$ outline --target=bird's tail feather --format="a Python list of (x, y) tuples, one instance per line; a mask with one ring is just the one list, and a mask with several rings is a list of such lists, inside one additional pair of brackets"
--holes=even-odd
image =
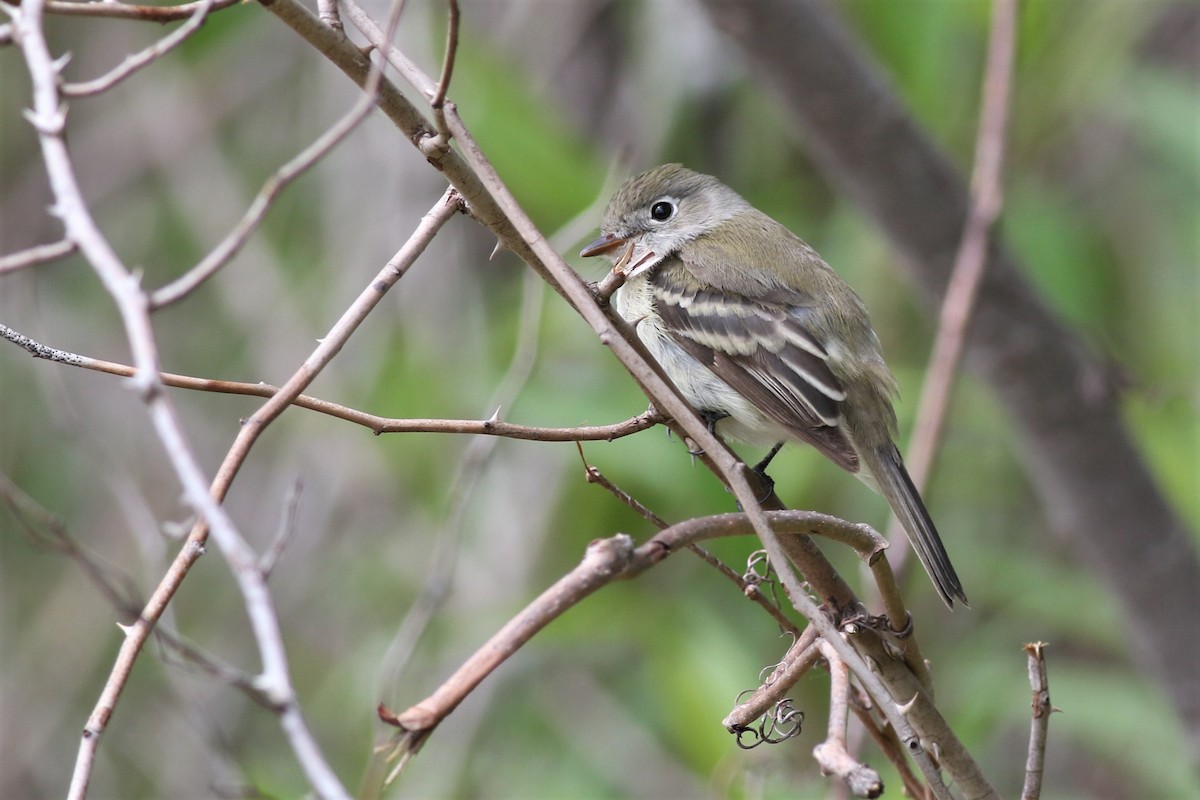
[(962, 586), (931, 518), (905, 467), (897, 448), (891, 443), (877, 449), (876, 456), (870, 466), (876, 485), (903, 526), (918, 558), (931, 578), (944, 602), (952, 609), (955, 598), (968, 605)]

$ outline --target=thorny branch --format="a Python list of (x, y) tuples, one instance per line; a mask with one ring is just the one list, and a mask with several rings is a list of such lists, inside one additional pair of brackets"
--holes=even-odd
[[(44, 0), (26, 0), (19, 9), (7, 9), (13, 19), (14, 31), (28, 67), (33, 91), (32, 109), (25, 116), (36, 131), (54, 198), (54, 211), (63, 221), (68, 239), (75, 243), (117, 306), (137, 367), (133, 383), (188, 501), (206, 530), (210, 530), (229, 564), (243, 597), (263, 667), (258, 679), (263, 690), (273, 698), (285, 734), (313, 788), (324, 797), (343, 797), (347, 794), (322, 755), (304, 721), (292, 689), (278, 621), (261, 575), (255, 568), (252, 551), (223, 508), (209, 492), (209, 484), (159, 377), (159, 360), (147, 299), (134, 274), (125, 267), (93, 218), (80, 189), (65, 138), (66, 114), (59, 90), (63, 60), (53, 60), (42, 28)], [(140, 616), (127, 630), (113, 675), (84, 731), (68, 796), (73, 799), (85, 796), (100, 736), (155, 617)], [(199, 553), (199, 542), (189, 541), (183, 557), (194, 559)]]

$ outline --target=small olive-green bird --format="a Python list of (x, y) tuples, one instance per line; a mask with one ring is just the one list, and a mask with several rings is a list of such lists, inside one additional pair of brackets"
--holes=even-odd
[(629, 179), (612, 197), (604, 215), (600, 236), (581, 251), (584, 257), (606, 254), (629, 272), (615, 299), (616, 306), (691, 405), (722, 435), (764, 446), (788, 440), (806, 442), (880, 492), (903, 525), (917, 555), (947, 605), (967, 600), (941, 539), (895, 445), (896, 417), (891, 400), (898, 387), (884, 361), (866, 309), (859, 297), (809, 245), (712, 176), (697, 173), (677, 164), (666, 164)]

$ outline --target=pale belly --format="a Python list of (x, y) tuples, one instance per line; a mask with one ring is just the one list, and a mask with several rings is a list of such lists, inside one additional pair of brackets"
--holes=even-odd
[(791, 438), (782, 427), (771, 421), (741, 395), (685, 351), (664, 328), (653, 308), (652, 288), (646, 278), (638, 277), (621, 287), (615, 295), (615, 308), (635, 329), (640, 339), (678, 388), (685, 399), (698, 411), (728, 415), (717, 423), (716, 431), (724, 437), (761, 445), (769, 445)]

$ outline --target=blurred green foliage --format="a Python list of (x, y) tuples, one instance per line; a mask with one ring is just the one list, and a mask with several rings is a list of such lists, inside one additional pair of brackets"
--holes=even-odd
[[(262, 548), (279, 524), (288, 485), (303, 479), (296, 536), (271, 579), (305, 716), (349, 787), (370, 765), (376, 702), (403, 708), (425, 696), (514, 613), (576, 563), (588, 541), (623, 531), (645, 540), (653, 526), (585, 478), (574, 444), (495, 441), (484, 454), (469, 438), (424, 434), (374, 436), (367, 430), (297, 410), (286, 414), (261, 441), (228, 500), (236, 522)], [(1172, 501), (1199, 525), (1200, 106), (1195, 62), (1167, 47), (1169, 15), (1193, 4), (1126, 0), (1027, 0), (1022, 6), (1003, 230), (1041, 293), (1127, 381), (1127, 419)], [(925, 369), (933, 316), (902, 290), (888, 242), (817, 173), (797, 135), (691, 3), (467, 3), (452, 98), (524, 208), (569, 256), (598, 224), (607, 176), (674, 159), (716, 174), (813, 243), (865, 298), (903, 391), (899, 413), (906, 432)], [(816, 672), (794, 694), (809, 721), (796, 741), (743, 753), (719, 724), (738, 695), (785, 652), (787, 641), (732, 585), (685, 552), (638, 579), (602, 590), (539, 635), (455, 711), (387, 797), (818, 797), (829, 791), (808, 754), (823, 735), (827, 682)], [(1006, 420), (983, 386), (963, 378), (929, 499), (974, 606), (948, 615), (919, 574), (906, 581), (924, 650), (933, 663), (941, 708), (1004, 794), (1018, 792), (1029, 708), (1022, 642), (1048, 640), (1053, 704), (1046, 797), (1186, 797), (1199, 791), (1179, 727), (1159, 688), (1145, 679), (1112, 599), (1050, 530), (1032, 495)], [(121, 254), (158, 286), (196, 261), (238, 217), (262, 181), (353, 103), (352, 87), (260, 8), (236, 6), (218, 13), (181, 52), (136, 76), (112, 96), (71, 105), (72, 144), (89, 198)], [(156, 317), (166, 370), (238, 380), (284, 381), (443, 191), (436, 174), (381, 120), (372, 120), (281, 197), (258, 236), (208, 287)], [(144, 596), (177, 546), (160, 531), (187, 514), (138, 401), (118, 380), (37, 361), (0, 346), (0, 468)], [(493, 413), (526, 315), (521, 266), (468, 220), (455, 219), (366, 324), (311, 393), (385, 416), (486, 418)], [(10, 513), (0, 509), (0, 704), (0, 796), (62, 795), (78, 736), (118, 645), (114, 611), (72, 562), (31, 545)], [(300, 797), (307, 789), (272, 716), (156, 647), (142, 657), (100, 749), (93, 797), (200, 796), (248, 786), (268, 797)], [(967, 170), (973, 146), (989, 5), (971, 0), (853, 0), (835, 5), (929, 133)], [(551, 427), (613, 422), (644, 411), (645, 398), (557, 294), (541, 292), (536, 361), (502, 417)], [(0, 320), (49, 344), (112, 360), (129, 360), (118, 317), (79, 259), (0, 277)], [(587, 461), (666, 520), (734, 510), (732, 498), (669, 437), (660, 430), (582, 446)], [(14, 121), (28, 94), (18, 53), (0, 47), (0, 239), (6, 252), (56, 237), (32, 134)], [(248, 671), (258, 664), (237, 592), (218, 556), (204, 558), (173, 605), (166, 626)], [(883, 502), (812, 452), (789, 447), (771, 470), (785, 502), (883, 525)], [(71, 78), (89, 77), (160, 34), (133, 23), (51, 19), (56, 52), (75, 50)], [(205, 467), (214, 469), (254, 400), (173, 393)], [(400, 46), (436, 75), (444, 29), (441, 4), (411, 0), (400, 29)], [(434, 577), (440, 603), (416, 647), (392, 649), (398, 626)], [(711, 547), (739, 572), (754, 543), (728, 541)], [(864, 752), (896, 797), (901, 782), (869, 745)], [(862, 580), (852, 557), (828, 548), (847, 576)], [(189, 114), (159, 107), (167, 96), (190, 97)], [(655, 25), (678, 14), (679, 38)], [(592, 280), (603, 267), (571, 259)]]

